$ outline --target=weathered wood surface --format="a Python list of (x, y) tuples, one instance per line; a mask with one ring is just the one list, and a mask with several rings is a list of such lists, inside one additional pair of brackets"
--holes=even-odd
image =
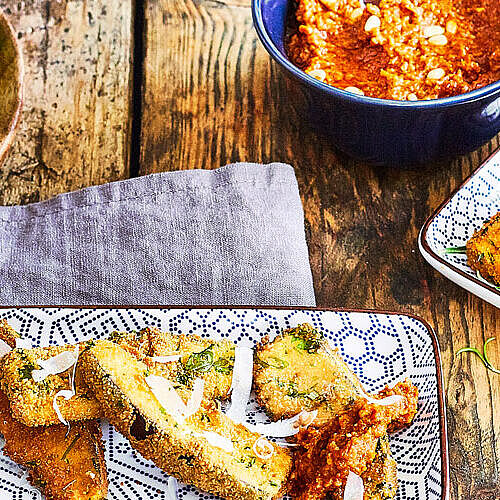
[[(265, 162), (284, 161), (295, 165), (305, 208), (307, 232), (318, 302), (321, 306), (364, 307), (413, 312), (425, 318), (435, 327), (442, 349), (448, 411), (451, 470), (451, 499), (500, 499), (500, 377), (485, 370), (477, 359), (453, 356), (457, 349), (468, 344), (482, 346), (484, 339), (500, 332), (500, 311), (469, 294), (432, 270), (419, 255), (416, 240), (421, 225), (440, 203), (499, 143), (498, 137), (479, 151), (458, 160), (414, 171), (401, 171), (369, 167), (353, 162), (334, 151), (325, 140), (310, 132), (287, 100), (286, 89), (277, 68), (260, 45), (253, 30), (248, 0), (151, 0), (145, 3), (145, 50), (141, 152), (142, 174), (175, 169), (212, 168), (238, 160)], [(500, 343), (491, 345), (491, 358), (500, 364)]]
[(0, 0), (0, 6), (10, 18), (22, 42), (25, 62), (25, 101), (21, 124), (16, 135), (15, 143), (0, 170), (0, 203), (6, 205), (42, 200), (59, 193), (128, 176), (130, 117), (129, 111), (132, 34), (132, 2), (101, 0)]
[[(349, 160), (331, 148), (328, 141), (310, 132), (287, 100), (287, 93), (279, 72), (257, 40), (252, 25), (248, 0), (144, 0), (144, 22), (145, 50), (140, 150), (143, 174), (182, 168), (213, 168), (237, 160), (289, 162), (296, 167), (306, 214), (306, 227), (318, 301), (323, 306), (368, 307), (414, 312), (428, 320), (436, 328), (443, 354), (451, 451), (451, 499), (500, 499), (500, 378), (486, 371), (476, 358), (455, 358), (454, 351), (467, 344), (481, 346), (485, 338), (500, 332), (500, 311), (469, 294), (434, 272), (421, 258), (416, 245), (418, 231), (428, 214), (500, 143), (498, 138), (477, 152), (455, 161), (411, 172), (371, 168)], [(0, 204), (25, 203), (81, 187), (129, 176), (132, 1), (106, 0), (0, 0), (0, 6), (8, 11), (23, 41), (27, 71), (26, 102), (17, 141), (0, 172)], [(500, 345), (490, 344), (491, 358), (500, 365)]]

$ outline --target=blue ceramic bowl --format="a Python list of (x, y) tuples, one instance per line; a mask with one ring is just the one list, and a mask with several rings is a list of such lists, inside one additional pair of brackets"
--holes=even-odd
[(323, 83), (309, 76), (288, 60), (284, 45), (286, 28), (291, 0), (252, 0), (252, 9), (254, 24), (260, 39), (269, 53), (281, 67), (287, 80), (290, 97), (313, 126), (330, 137), (334, 145), (349, 155), (365, 162), (377, 165), (408, 166), (420, 164), (467, 153), (474, 150), (495, 136), (500, 130), (500, 81), (469, 93), (447, 98), (412, 102), (380, 99), (356, 95)]

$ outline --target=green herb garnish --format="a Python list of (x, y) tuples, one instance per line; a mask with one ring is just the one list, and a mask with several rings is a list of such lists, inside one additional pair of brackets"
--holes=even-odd
[(22, 379), (28, 379), (32, 378), (32, 371), (35, 370), (35, 365), (32, 363), (28, 363), (23, 366), (23, 367), (18, 369), (19, 374)]
[(218, 360), (213, 363), (213, 368), (218, 372), (224, 374), (229, 374), (232, 372), (233, 368), (233, 364), (229, 359), (225, 358), (219, 358)]
[(449, 247), (444, 249), (444, 253), (447, 254), (466, 254), (466, 246), (460, 246), (458, 247)]
[(190, 371), (194, 371), (200, 373), (208, 372), (211, 368), (214, 362), (212, 350), (213, 345), (211, 345), (199, 353), (192, 353), (187, 360), (184, 366), (186, 370)]
[(68, 463), (67, 457), (69, 453), (79, 439), (80, 438), (80, 434), (77, 434), (65, 451), (61, 458), (61, 460), (65, 461)]
[(278, 369), (283, 369), (290, 365), (289, 364), (289, 363), (277, 357), (270, 357), (265, 361), (260, 358), (256, 356), (255, 355), (257, 364), (258, 364), (266, 368), (270, 367)]
[(488, 357), (487, 352), (487, 347), (489, 343), (496, 339), (494, 337), (489, 337), (485, 342), (483, 346), (483, 354), (476, 348), (470, 347), (466, 347), (461, 349), (456, 352), (456, 356), (465, 352), (471, 352), (477, 355), (481, 360), (487, 369), (497, 374), (500, 374), (500, 370), (495, 368), (492, 364)]
[(321, 342), (319, 340), (311, 338), (309, 339), (293, 336), (292, 335), (295, 345), (296, 349), (306, 351), (311, 354), (316, 353), (321, 346)]

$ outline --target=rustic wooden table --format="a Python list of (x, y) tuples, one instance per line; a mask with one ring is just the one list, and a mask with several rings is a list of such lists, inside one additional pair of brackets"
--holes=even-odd
[[(211, 168), (239, 160), (262, 162), (281, 161), (295, 165), (305, 209), (307, 233), (318, 305), (327, 306), (380, 308), (418, 314), (434, 325), (442, 349), (448, 411), (452, 499), (500, 499), (500, 376), (487, 372), (475, 357), (454, 357), (455, 350), (468, 344), (480, 346), (487, 337), (500, 333), (500, 311), (468, 293), (433, 271), (419, 255), (416, 240), (420, 226), (437, 205), (499, 145), (499, 137), (466, 157), (413, 171), (371, 168), (338, 154), (326, 141), (310, 132), (287, 101), (285, 89), (277, 68), (260, 45), (253, 29), (248, 0), (97, 0), (0, 0), (0, 5), (10, 16), (24, 45), (27, 84), (23, 120), (16, 142), (0, 172), (0, 204), (22, 204), (45, 199), (58, 193), (138, 175), (174, 169)], [(500, 364), (500, 342), (491, 344), (491, 358)]]

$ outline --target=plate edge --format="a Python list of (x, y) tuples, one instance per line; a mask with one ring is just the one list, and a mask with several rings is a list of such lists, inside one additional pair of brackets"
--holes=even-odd
[[(427, 233), (430, 226), (434, 220), (440, 213), (451, 201), (459, 191), (475, 177), (482, 170), (487, 167), (490, 161), (498, 154), (500, 155), (500, 148), (497, 148), (482, 162), (480, 166), (465, 179), (438, 207), (426, 220), (419, 233), (418, 240), (419, 248), (422, 255), (426, 258), (424, 251), (431, 257), (452, 271), (467, 280), (495, 295), (500, 296), (500, 291), (489, 285), (485, 284), (473, 276), (468, 275), (463, 271), (452, 265), (432, 250), (427, 240)], [(482, 299), (494, 304), (489, 300), (479, 296), (476, 292), (472, 292), (459, 283), (454, 282), (458, 285)], [(435, 268), (441, 274), (441, 272)], [(448, 276), (444, 276), (450, 279)]]

